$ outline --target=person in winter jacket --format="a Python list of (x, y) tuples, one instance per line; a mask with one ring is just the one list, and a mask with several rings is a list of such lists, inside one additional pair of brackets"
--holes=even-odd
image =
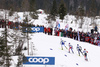
[(74, 40), (77, 40), (77, 33), (74, 29), (73, 36)]
[(90, 39), (90, 43), (93, 44), (94, 44), (94, 38), (91, 37)]
[(69, 54), (71, 49), (72, 53), (75, 53), (73, 51), (73, 47), (69, 42)]
[(80, 57), (80, 52), (83, 56), (82, 50), (82, 47), (80, 46), (79, 45), (78, 43), (76, 48), (78, 52), (78, 53)]
[(63, 51), (63, 46), (67, 49), (66, 45), (65, 47), (65, 42), (67, 41), (65, 41), (61, 39), (60, 45), (61, 43), (61, 48)]
[(52, 34), (53, 29), (51, 28), (50, 27), (51, 32), (50, 33), (51, 36)]
[(57, 36), (57, 34), (58, 28), (56, 26), (54, 30), (55, 36)]
[(47, 28), (45, 26), (44, 28), (44, 32), (46, 35), (47, 31)]
[(49, 36), (51, 32), (50, 27), (47, 29), (48, 34)]
[(85, 60), (88, 61), (87, 54), (88, 52), (85, 48), (83, 52)]
[(88, 36), (85, 37), (85, 42), (89, 42), (90, 41), (90, 37)]

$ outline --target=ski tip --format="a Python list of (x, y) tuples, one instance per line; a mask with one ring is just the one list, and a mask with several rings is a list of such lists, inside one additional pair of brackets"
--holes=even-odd
[(66, 57), (68, 56), (66, 55), (65, 55)]
[(78, 63), (75, 64), (78, 65)]
[(50, 50), (53, 50), (51, 47)]
[(85, 59), (85, 61), (88, 61), (88, 59)]

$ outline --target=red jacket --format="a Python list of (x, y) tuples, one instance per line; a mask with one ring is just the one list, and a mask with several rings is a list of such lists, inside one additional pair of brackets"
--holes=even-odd
[(47, 31), (50, 32), (51, 32), (50, 28), (49, 27)]
[(88, 42), (89, 42), (90, 38), (89, 37), (85, 37), (85, 41)]
[(8, 22), (8, 25), (11, 25), (11, 22)]
[(47, 32), (46, 26), (44, 29), (44, 32)]
[(57, 31), (57, 36), (59, 36), (60, 32), (61, 31)]
[(92, 44), (94, 44), (94, 39), (92, 37), (90, 40), (91, 45)]

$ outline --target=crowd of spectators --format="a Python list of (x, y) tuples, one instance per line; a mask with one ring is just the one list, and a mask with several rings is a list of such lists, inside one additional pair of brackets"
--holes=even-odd
[(90, 32), (84, 33), (85, 32), (76, 31), (74, 30), (73, 32), (71, 27), (69, 30), (60, 29), (56, 28), (54, 29), (55, 33), (55, 36), (59, 36), (64, 37), (72, 38), (72, 39), (84, 42), (86, 42), (96, 45), (100, 46), (100, 33), (98, 32), (99, 33), (95, 32), (94, 34), (94, 31), (91, 31), (91, 34)]
[[(93, 30), (90, 34), (90, 32), (85, 33), (83, 32), (73, 30), (75, 31), (71, 31), (74, 29), (70, 28), (69, 30), (62, 29), (58, 29), (60, 28), (55, 27), (54, 32), (54, 36), (58, 36), (71, 38), (75, 40), (82, 41), (83, 42), (87, 42), (95, 45), (100, 46), (100, 33), (93, 32)], [(44, 31), (45, 34), (48, 33), (48, 35), (53, 35), (49, 33), (52, 33), (53, 29), (51, 28), (46, 28), (45, 26)]]
[(5, 24), (8, 28), (12, 29), (16, 27), (18, 30), (19, 28), (19, 24), (22, 24), (18, 22), (6, 21), (2, 19), (0, 19), (0, 28), (5, 28)]
[[(84, 42), (86, 42), (96, 45), (100, 46), (100, 33), (98, 33), (100, 32), (96, 33), (92, 31), (91, 30), (91, 34), (90, 32), (84, 33), (85, 32), (75, 31), (74, 29), (74, 32), (72, 28), (67, 29), (69, 30), (61, 29), (58, 28), (56, 26), (54, 30), (53, 30), (54, 29), (49, 27), (47, 28), (43, 26), (42, 27), (44, 27), (44, 33), (50, 35), (52, 35), (53, 31), (54, 31), (54, 35), (57, 36), (65, 37), (72, 38), (72, 39)], [(7, 21), (6, 26), (7, 24), (8, 28), (13, 29), (17, 29), (18, 30), (22, 28), (23, 27), (35, 27), (35, 25), (31, 24), (23, 23), (15, 22)], [(0, 20), (0, 28), (5, 28), (5, 20), (1, 19)], [(42, 26), (37, 25), (37, 27), (41, 27)]]
[[(11, 29), (17, 29), (18, 30), (22, 28), (23, 27), (35, 27), (35, 25), (31, 24), (27, 24), (26, 22), (20, 23), (22, 22), (16, 22), (10, 21), (6, 21), (2, 19), (0, 19), (0, 28), (5, 28), (5, 23), (7, 27)], [(38, 24), (37, 26), (39, 26)]]

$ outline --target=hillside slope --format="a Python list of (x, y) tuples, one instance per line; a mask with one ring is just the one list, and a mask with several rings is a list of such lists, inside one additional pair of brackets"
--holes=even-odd
[[(36, 33), (38, 34), (33, 34), (35, 35), (31, 37), (33, 37), (31, 41), (30, 39), (30, 42), (33, 42), (36, 49), (37, 50), (33, 51), (33, 54), (36, 54), (33, 56), (42, 56), (47, 57), (45, 56), (53, 57), (51, 56), (55, 57), (55, 65), (52, 66), (48, 65), (46, 67), (98, 67), (100, 66), (99, 61), (100, 63), (100, 47), (92, 45), (88, 43), (85, 43), (73, 40), (74, 39), (65, 38), (61, 37), (53, 36), (46, 35), (42, 33)], [(83, 49), (82, 50), (85, 48), (87, 49), (88, 53), (88, 57), (89, 61), (85, 61), (83, 56), (82, 55), (80, 56), (79, 57), (76, 49), (76, 45), (79, 44), (81, 45)], [(68, 53), (68, 50), (64, 48), (64, 50), (61, 50), (60, 40), (61, 38), (67, 42), (65, 44), (68, 48), (68, 43), (71, 43), (73, 46), (74, 50), (74, 54), (72, 53)], [(36, 67), (45, 67), (45, 66), (40, 65), (36, 65)], [(25, 65), (25, 67), (30, 67), (33, 65)], [(30, 48), (31, 49), (31, 45)], [(29, 51), (31, 52), (31, 50)]]

